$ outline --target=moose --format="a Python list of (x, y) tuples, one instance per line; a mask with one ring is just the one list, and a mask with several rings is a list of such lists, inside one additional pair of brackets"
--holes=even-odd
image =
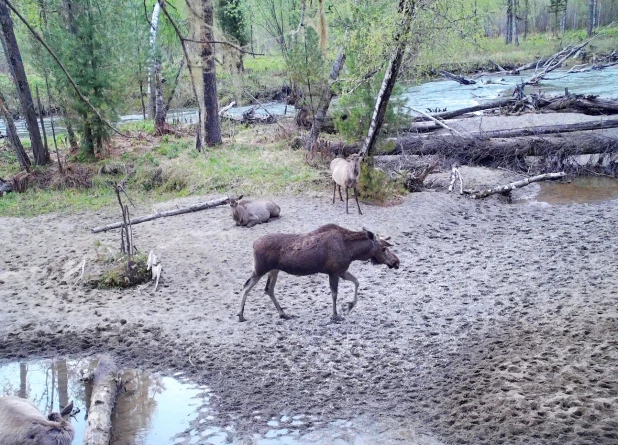
[(238, 316), (240, 322), (246, 321), (243, 314), (248, 294), (264, 275), (268, 274), (265, 291), (271, 299), (281, 318), (290, 318), (279, 305), (274, 293), (278, 273), (282, 271), (295, 276), (303, 276), (321, 273), (328, 275), (333, 304), (332, 311), (332, 320), (339, 323), (342, 319), (337, 312), (338, 283), (340, 278), (352, 282), (355, 287), (353, 301), (347, 305), (348, 311), (352, 310), (357, 302), (359, 281), (347, 270), (352, 262), (370, 260), (374, 265), (385, 264), (390, 268), (399, 269), (399, 259), (388, 248), (393, 246), (387, 241), (390, 237), (383, 238), (365, 229), (361, 231), (351, 231), (334, 224), (328, 224), (306, 234), (268, 234), (256, 240), (253, 245), (254, 255), (254, 266), (252, 276), (244, 283), (241, 306)]
[(74, 428), (69, 420), (63, 420), (63, 416), (69, 415), (73, 408), (73, 402), (69, 403), (60, 413), (54, 411), (45, 417), (34, 404), (28, 400), (18, 397), (10, 396), (0, 398), (0, 444), (5, 445), (71, 445), (75, 435)]
[(348, 189), (350, 188), (354, 189), (356, 202), (359, 214), (362, 214), (358, 200), (358, 182), (360, 175), (360, 166), (361, 158), (359, 154), (351, 154), (348, 159), (336, 158), (331, 161), (330, 167), (334, 184), (332, 204), (335, 204), (335, 190), (339, 189), (340, 200), (344, 201), (341, 192), (341, 187), (344, 187), (346, 192), (346, 213), (349, 213), (348, 208)]
[(258, 224), (269, 222), (272, 218), (278, 218), (280, 214), (280, 207), (272, 201), (262, 200), (243, 199), (243, 195), (241, 195), (237, 198), (230, 198), (229, 202), (232, 212), (232, 216), (237, 226), (245, 226), (250, 228)]

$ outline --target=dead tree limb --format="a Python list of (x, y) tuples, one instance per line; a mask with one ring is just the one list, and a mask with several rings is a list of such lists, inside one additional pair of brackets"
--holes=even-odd
[(543, 70), (539, 73), (536, 73), (525, 81), (524, 84), (529, 85), (536, 85), (550, 72), (561, 67), (566, 60), (579, 52), (583, 48), (589, 44), (597, 36), (595, 36), (577, 46), (568, 46), (559, 52), (549, 57), (543, 66)]
[(558, 173), (548, 173), (528, 178), (501, 186), (485, 190), (480, 192), (474, 193), (471, 196), (471, 198), (476, 199), (481, 199), (497, 193), (506, 193), (518, 188), (520, 188), (535, 182), (546, 180), (552, 180), (559, 179), (566, 176), (566, 172), (560, 172)]
[(445, 71), (440, 71), (440, 74), (446, 79), (455, 81), (463, 85), (469, 85), (476, 84), (476, 81), (469, 79), (465, 78), (464, 76), (458, 75)]
[(98, 445), (109, 444), (111, 439), (112, 427), (111, 415), (115, 404), (118, 390), (117, 375), (117, 369), (115, 364), (111, 358), (105, 356), (100, 358), (94, 375), (92, 392), (88, 414), (88, 419), (83, 441), (83, 445)]
[[(133, 225), (160, 218), (198, 211), (219, 206), (225, 204), (229, 201), (229, 197), (225, 197), (203, 203), (197, 204), (187, 207), (148, 215), (132, 219), (129, 223)], [(91, 229), (91, 233), (98, 233), (122, 227), (123, 222), (117, 222), (107, 225), (98, 227)]]

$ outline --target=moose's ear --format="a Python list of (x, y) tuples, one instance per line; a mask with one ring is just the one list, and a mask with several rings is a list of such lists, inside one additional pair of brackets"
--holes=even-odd
[(375, 236), (373, 232), (370, 231), (363, 227), (364, 232), (365, 231), (367, 238), (371, 240), (375, 240)]
[(382, 245), (386, 247), (391, 247), (394, 245), (388, 242), (383, 239), (382, 238), (381, 243)]
[(244, 195), (240, 195), (235, 199), (238, 201), (242, 199)]

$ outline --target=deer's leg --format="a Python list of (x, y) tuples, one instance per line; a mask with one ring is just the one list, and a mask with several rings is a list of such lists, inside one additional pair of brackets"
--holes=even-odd
[(347, 271), (340, 275), (342, 279), (353, 282), (353, 283), (355, 287), (354, 293), (354, 297), (352, 302), (348, 303), (347, 307), (348, 311), (351, 311), (355, 306), (357, 302), (358, 290), (359, 286), (359, 282), (352, 274)]
[(254, 286), (258, 283), (262, 276), (258, 276), (254, 271), (252, 275), (246, 282), (243, 287), (243, 295), (240, 310), (238, 314), (239, 320), (241, 322), (246, 321), (243, 315), (244, 313), (244, 308), (248, 293), (249, 293)]
[(286, 319), (291, 318), (283, 311), (275, 297), (274, 290), (276, 283), (279, 270), (272, 270), (269, 274), (267, 280), (265, 291), (270, 297), (278, 312), (280, 317)]
[(359, 203), (358, 198), (358, 190), (356, 186), (354, 189), (354, 195), (356, 202), (359, 214), (363, 215), (362, 214)]
[(337, 295), (338, 291), (339, 275), (335, 274), (329, 274), (329, 281), (331, 292), (333, 303), (333, 309), (332, 320), (336, 322), (342, 321), (344, 319), (338, 315), (337, 310)]
[(348, 208), (349, 191), (349, 190), (347, 186), (345, 187), (346, 191), (346, 213), (349, 213)]

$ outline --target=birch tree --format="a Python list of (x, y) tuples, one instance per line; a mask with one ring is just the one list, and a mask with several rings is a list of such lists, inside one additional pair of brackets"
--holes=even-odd
[(217, 92), (216, 75), (214, 33), (214, 17), (213, 0), (201, 0), (202, 21), (200, 25), (200, 56), (202, 64), (203, 97), (204, 109), (202, 116), (203, 123), (201, 127), (205, 144), (209, 146), (217, 145), (222, 143)]

